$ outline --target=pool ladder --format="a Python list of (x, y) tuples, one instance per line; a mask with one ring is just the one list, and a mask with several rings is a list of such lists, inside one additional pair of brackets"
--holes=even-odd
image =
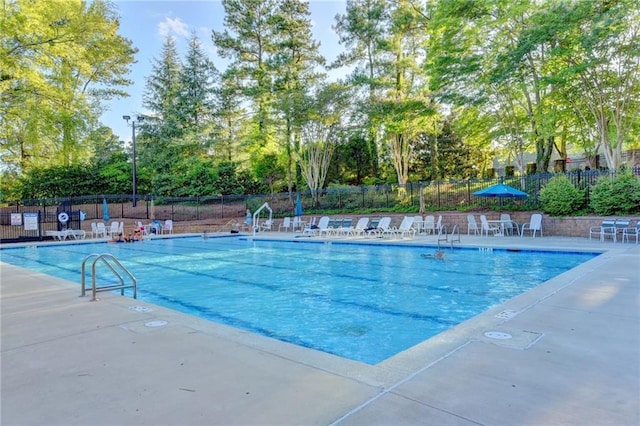
[[(137, 299), (137, 279), (132, 275), (130, 271), (121, 264), (116, 257), (110, 254), (106, 253), (101, 254), (97, 253), (87, 255), (83, 260), (81, 267), (81, 282), (82, 288), (81, 293), (81, 297), (85, 297), (87, 289), (92, 291), (92, 297), (91, 301), (97, 301), (96, 293), (100, 291), (108, 291), (120, 289), (124, 297), (124, 289), (129, 288), (133, 288), (133, 298)], [(119, 280), (120, 284), (109, 285), (98, 287), (96, 281), (96, 265), (98, 261), (102, 261), (114, 274)], [(87, 288), (85, 284), (85, 269), (87, 261), (93, 259), (91, 266), (92, 286)], [(123, 277), (120, 272), (122, 272), (130, 278), (132, 283), (127, 285)]]
[(443, 225), (440, 229), (438, 235), (438, 249), (440, 249), (440, 241), (449, 242), (452, 250), (455, 242), (460, 243), (460, 236), (457, 223), (455, 224), (452, 229), (450, 236), (450, 241), (447, 234), (446, 225)]

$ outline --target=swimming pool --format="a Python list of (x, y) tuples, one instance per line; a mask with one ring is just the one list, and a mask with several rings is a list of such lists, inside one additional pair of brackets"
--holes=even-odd
[[(138, 297), (143, 300), (270, 337), (370, 364), (376, 364), (594, 257), (596, 253), (560, 253), (556, 252), (461, 249), (446, 252), (445, 261), (423, 257), (434, 248), (382, 245), (325, 243), (309, 240), (293, 242), (251, 240), (244, 237), (159, 239), (130, 244), (86, 244), (47, 246), (0, 250), (2, 261), (77, 282), (81, 259), (89, 253), (112, 253), (138, 278)], [(113, 276), (99, 274), (101, 283), (113, 281)]]

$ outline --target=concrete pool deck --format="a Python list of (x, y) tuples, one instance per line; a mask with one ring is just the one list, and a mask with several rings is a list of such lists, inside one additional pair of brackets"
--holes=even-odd
[[(604, 254), (380, 364), (372, 366), (248, 333), (114, 294), (101, 293), (99, 302), (79, 297), (79, 284), (1, 263), (1, 425), (314, 425), (412, 425), (640, 425), (640, 245), (592, 241), (578, 238), (463, 237), (459, 246), (529, 249), (604, 251)], [(435, 237), (419, 237), (398, 242), (404, 244), (435, 244)], [(269, 233), (258, 238), (291, 238), (293, 234)], [(512, 336), (509, 340), (486, 337), (486, 331), (497, 337)]]

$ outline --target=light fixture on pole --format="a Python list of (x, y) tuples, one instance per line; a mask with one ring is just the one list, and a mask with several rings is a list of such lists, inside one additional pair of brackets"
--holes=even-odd
[[(137, 181), (136, 158), (136, 122), (140, 123), (144, 120), (144, 116), (138, 115), (136, 119), (131, 121), (132, 128), (132, 204), (135, 208), (137, 204)], [(127, 115), (123, 115), (123, 119), (129, 124), (130, 119), (131, 120), (131, 116)]]

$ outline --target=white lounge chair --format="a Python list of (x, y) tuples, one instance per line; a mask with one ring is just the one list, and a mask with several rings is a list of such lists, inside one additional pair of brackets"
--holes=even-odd
[(537, 213), (531, 215), (530, 222), (527, 224), (523, 224), (520, 234), (521, 238), (524, 235), (525, 231), (529, 231), (532, 233), (532, 237), (535, 238), (536, 231), (539, 231), (541, 237), (543, 236), (542, 227), (542, 215)]
[(326, 230), (328, 226), (330, 218), (328, 216), (324, 216), (319, 219), (317, 226), (316, 224), (310, 223), (308, 227), (306, 227), (303, 231), (303, 235), (319, 235), (319, 234), (321, 230)]
[(391, 217), (382, 217), (379, 222), (376, 228), (367, 232), (368, 235), (374, 235), (380, 239), (386, 235), (393, 235), (394, 231), (391, 227)]
[(164, 221), (164, 222), (162, 230), (162, 233), (166, 233), (164, 232), (171, 234), (173, 233), (173, 221), (170, 219), (168, 219)]
[(349, 235), (353, 230), (353, 219), (351, 218), (344, 218), (341, 223), (340, 227), (338, 228), (334, 232), (338, 235)]
[(358, 221), (355, 226), (350, 233), (352, 235), (360, 235), (358, 236), (364, 235), (364, 233), (369, 223), (369, 218), (367, 217), (361, 217)]
[(413, 227), (414, 217), (405, 216), (400, 224), (397, 229), (394, 229), (394, 234), (402, 238), (408, 236), (415, 237), (416, 231)]

